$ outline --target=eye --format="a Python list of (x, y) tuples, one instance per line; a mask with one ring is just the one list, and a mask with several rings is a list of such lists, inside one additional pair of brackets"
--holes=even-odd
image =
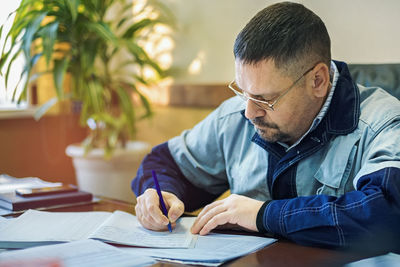
[(256, 99), (264, 102), (268, 102), (268, 100), (267, 100), (263, 97), (259, 96), (255, 96), (257, 97), (253, 97)]
[(243, 94), (247, 97), (251, 97), (250, 98), (265, 102), (269, 102), (269, 100), (267, 100), (263, 97), (258, 95), (259, 96), (255, 95), (252, 95), (244, 91), (243, 90)]

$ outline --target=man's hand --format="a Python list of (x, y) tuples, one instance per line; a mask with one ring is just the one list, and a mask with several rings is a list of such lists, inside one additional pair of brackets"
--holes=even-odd
[(176, 220), (183, 214), (184, 210), (184, 205), (182, 201), (177, 198), (174, 194), (167, 192), (162, 191), (162, 195), (168, 212), (168, 218), (164, 216), (161, 210), (158, 195), (155, 189), (150, 188), (137, 198), (137, 203), (135, 207), (136, 216), (141, 224), (146, 228), (151, 230), (162, 231), (167, 230), (167, 226), (170, 220), (173, 229), (176, 225)]
[(206, 235), (212, 230), (221, 225), (230, 224), (237, 225), (251, 231), (257, 231), (256, 220), (257, 214), (263, 203), (263, 202), (243, 196), (233, 194), (225, 199), (213, 202), (205, 207), (198, 216), (193, 225), (190, 231), (194, 234)]

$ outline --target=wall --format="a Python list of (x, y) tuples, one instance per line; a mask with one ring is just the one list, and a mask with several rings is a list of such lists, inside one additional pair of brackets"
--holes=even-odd
[(137, 133), (136, 138), (147, 142), (154, 146), (163, 142), (164, 142), (173, 137), (180, 134), (183, 130), (192, 128), (195, 124), (205, 118), (212, 110), (211, 108), (200, 108), (178, 107), (154, 106), (154, 117), (148, 120), (139, 121), (137, 125), (138, 132)]
[[(189, 0), (165, 0), (177, 16), (178, 31), (174, 37), (176, 41), (173, 58), (173, 66), (177, 71), (175, 77), (175, 83), (212, 84), (225, 84), (234, 78), (234, 62), (232, 49), (235, 36), (256, 13), (268, 5), (279, 1), (251, 0)], [(400, 0), (385, 0), (381, 1), (373, 0), (306, 0), (299, 1), (319, 15), (326, 24), (332, 40), (332, 54), (335, 59), (344, 60), (351, 63), (400, 63), (400, 36), (397, 31), (400, 24)], [(190, 65), (202, 66), (198, 72), (191, 73), (187, 70)]]

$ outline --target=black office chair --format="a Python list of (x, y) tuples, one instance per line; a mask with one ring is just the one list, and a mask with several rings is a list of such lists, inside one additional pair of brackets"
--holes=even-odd
[(380, 87), (384, 89), (394, 96), (400, 99), (400, 64), (349, 64), (349, 69), (352, 76), (355, 81), (360, 84), (369, 87), (375, 86)]

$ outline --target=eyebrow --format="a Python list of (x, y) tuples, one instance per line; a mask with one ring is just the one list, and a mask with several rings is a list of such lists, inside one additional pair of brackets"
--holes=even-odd
[[(265, 101), (269, 101), (273, 99), (273, 98), (277, 96), (275, 95), (280, 95), (276, 93), (271, 94), (259, 95), (255, 95), (250, 93), (245, 90), (239, 85), (237, 81), (235, 81), (235, 82), (239, 89), (240, 89), (244, 92), (250, 96), (254, 98), (261, 98), (265, 100)], [(266, 97), (267, 96), (269, 97)]]
[(240, 90), (243, 90), (247, 94), (252, 97), (255, 98), (261, 98), (266, 101), (270, 101), (274, 99), (277, 95), (278, 96), (280, 95), (276, 93), (272, 94), (258, 95), (256, 95), (249, 93), (246, 91), (242, 89)]

